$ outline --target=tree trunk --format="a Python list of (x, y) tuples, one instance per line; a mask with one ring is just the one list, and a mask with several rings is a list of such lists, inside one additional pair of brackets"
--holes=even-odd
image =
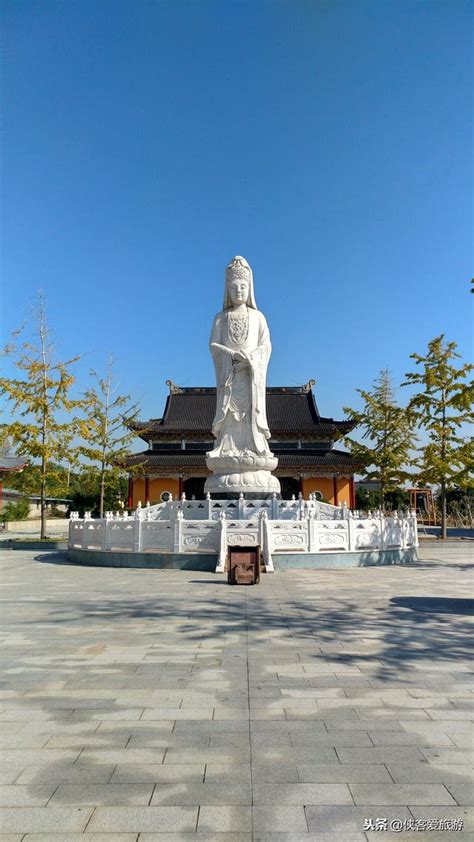
[(43, 466), (42, 465), (42, 469), (43, 475), (41, 480), (40, 497), (40, 515), (41, 519), (40, 534), (40, 539), (46, 538), (46, 503), (45, 499), (46, 495), (46, 485)]
[(385, 511), (385, 483), (382, 479), (380, 487), (380, 508), (383, 514)]
[(443, 540), (447, 538), (447, 522), (446, 499), (446, 485), (442, 482), (440, 492), (441, 514), (441, 523), (440, 538)]
[(105, 472), (103, 468), (101, 473), (100, 488), (100, 518), (104, 518), (104, 507), (105, 485)]

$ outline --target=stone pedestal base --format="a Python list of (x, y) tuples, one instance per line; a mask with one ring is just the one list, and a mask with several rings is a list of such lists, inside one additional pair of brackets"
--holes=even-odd
[(233, 494), (237, 496), (241, 493), (247, 494), (251, 493), (261, 495), (280, 493), (280, 484), (277, 478), (270, 473), (278, 466), (278, 459), (271, 453), (260, 455), (250, 453), (246, 450), (245, 454), (219, 456), (208, 453), (206, 457), (206, 465), (213, 475), (206, 479), (205, 488), (205, 493), (216, 494)]
[(214, 474), (206, 479), (204, 491), (211, 494), (255, 494), (259, 496), (265, 495), (280, 494), (280, 485), (279, 480), (268, 471), (262, 470), (250, 471), (216, 474)]

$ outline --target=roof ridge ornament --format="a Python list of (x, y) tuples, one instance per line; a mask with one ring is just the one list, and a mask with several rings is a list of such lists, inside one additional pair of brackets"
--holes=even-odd
[(170, 393), (171, 394), (178, 394), (182, 392), (182, 390), (180, 386), (174, 383), (171, 379), (167, 379), (165, 382), (168, 387), (169, 387)]
[(303, 385), (302, 389), (303, 389), (305, 393), (309, 393), (314, 385), (316, 384), (316, 380), (314, 379), (310, 379), (307, 383)]

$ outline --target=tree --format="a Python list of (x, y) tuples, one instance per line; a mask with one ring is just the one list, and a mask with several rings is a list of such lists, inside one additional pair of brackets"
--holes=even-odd
[(115, 395), (117, 387), (113, 381), (113, 361), (109, 360), (105, 378), (100, 378), (94, 370), (90, 372), (96, 383), (84, 393), (84, 405), (86, 412), (86, 417), (80, 421), (80, 431), (84, 442), (80, 447), (81, 454), (95, 463), (87, 469), (96, 477), (99, 493), (99, 516), (104, 517), (104, 503), (106, 492), (112, 486), (119, 487), (124, 470), (118, 464), (128, 453), (128, 447), (136, 435), (125, 425), (136, 419), (138, 412), (138, 403), (130, 404), (130, 395)]
[(405, 468), (410, 459), (410, 452), (414, 442), (413, 424), (407, 411), (396, 403), (394, 390), (389, 372), (382, 369), (378, 378), (374, 381), (372, 391), (357, 389), (364, 402), (361, 412), (345, 406), (344, 411), (363, 431), (362, 437), (368, 444), (348, 439), (352, 454), (358, 462), (371, 470), (367, 470), (367, 479), (380, 481), (380, 503), (383, 509), (387, 492), (395, 490), (409, 475)]
[(78, 403), (70, 397), (70, 390), (75, 380), (70, 368), (78, 359), (78, 356), (63, 362), (55, 360), (47, 322), (45, 299), (41, 291), (38, 295), (38, 305), (35, 311), (35, 343), (24, 342), (17, 348), (16, 342), (5, 349), (7, 355), (17, 355), (14, 364), (21, 374), (18, 379), (0, 377), (0, 394), (6, 397), (18, 417), (11, 422), (1, 424), (3, 436), (13, 439), (18, 454), (26, 455), (37, 461), (41, 516), (41, 538), (46, 538), (46, 499), (48, 483), (53, 473), (53, 465), (64, 459), (71, 459), (74, 455), (73, 439), (75, 431), (75, 420), (69, 416)]
[[(27, 497), (35, 495), (39, 495), (41, 486), (41, 469), (39, 464), (28, 464), (23, 470), (16, 473), (12, 473), (8, 481), (9, 487), (18, 491), (23, 495)], [(46, 480), (45, 492), (47, 497), (67, 497), (69, 489), (69, 472), (67, 468), (51, 461), (48, 466), (48, 470)]]
[(414, 394), (409, 403), (409, 410), (418, 424), (425, 428), (429, 443), (420, 448), (420, 457), (418, 464), (422, 481), (438, 486), (441, 512), (441, 538), (446, 538), (447, 531), (446, 491), (455, 485), (466, 486), (472, 481), (472, 470), (474, 462), (473, 440), (460, 435), (462, 425), (473, 421), (474, 382), (467, 379), (474, 366), (470, 364), (456, 365), (454, 361), (460, 359), (455, 342), (445, 342), (443, 333), (429, 342), (426, 355), (411, 354), (411, 358), (422, 370), (406, 374), (403, 386), (421, 386), (423, 390)]

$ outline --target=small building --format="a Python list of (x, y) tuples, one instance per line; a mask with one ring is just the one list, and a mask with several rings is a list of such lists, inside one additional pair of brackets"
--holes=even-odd
[[(310, 493), (315, 493), (318, 499), (337, 505), (344, 502), (351, 507), (355, 506), (354, 473), (359, 467), (348, 451), (336, 448), (336, 443), (354, 428), (354, 422), (349, 420), (336, 420), (320, 415), (312, 389), (314, 380), (299, 387), (266, 387), (267, 420), (271, 431), (270, 448), (279, 461), (275, 474), (280, 480), (282, 496), (286, 500), (301, 492), (306, 499)], [(213, 448), (212, 424), (216, 405), (216, 389), (209, 387), (180, 387), (167, 380), (170, 390), (162, 417), (142, 422), (132, 422), (131, 427), (148, 446), (146, 450), (128, 457), (122, 463), (124, 467), (139, 469), (139, 474), (130, 473), (129, 482), (128, 507), (135, 508), (139, 502), (154, 504), (167, 499), (171, 493), (175, 499), (185, 493), (188, 498), (203, 498), (205, 478), (209, 475), (205, 459), (206, 452)]]
[(0, 511), (3, 507), (4, 503), (4, 496), (3, 481), (14, 473), (22, 471), (28, 463), (28, 460), (15, 456), (2, 453), (0, 455)]

